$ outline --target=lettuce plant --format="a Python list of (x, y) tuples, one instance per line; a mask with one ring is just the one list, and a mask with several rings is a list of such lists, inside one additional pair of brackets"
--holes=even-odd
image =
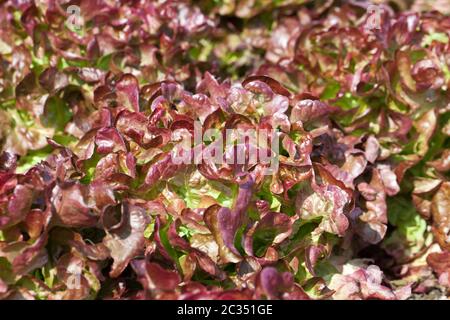
[[(450, 207), (449, 156), (450, 17), (420, 1), (373, 5), (356, 1), (55, 1), (9, 0), (0, 4), (0, 299), (397, 299), (422, 298), (431, 293), (446, 298), (450, 287)], [(246, 135), (257, 132), (257, 140)], [(261, 132), (271, 133), (262, 140)]]

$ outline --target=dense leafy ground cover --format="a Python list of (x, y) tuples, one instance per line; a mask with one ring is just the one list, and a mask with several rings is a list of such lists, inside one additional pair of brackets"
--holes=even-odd
[[(379, 1), (378, 12), (371, 11), (370, 2), (321, 0), (259, 1), (53, 1), (9, 0), (0, 3), (0, 299), (304, 299), (446, 299), (450, 285), (450, 112), (450, 22), (448, 1)], [(180, 139), (193, 135), (198, 122), (203, 130), (252, 129), (276, 130), (279, 141), (278, 168), (270, 175), (264, 173), (268, 163), (215, 163), (205, 158), (197, 163), (177, 163), (175, 158)], [(207, 139), (192, 148), (203, 154), (218, 142)], [(70, 4), (79, 6), (81, 17), (77, 21), (66, 10)], [(246, 142), (231, 148), (248, 156), (251, 150)]]

